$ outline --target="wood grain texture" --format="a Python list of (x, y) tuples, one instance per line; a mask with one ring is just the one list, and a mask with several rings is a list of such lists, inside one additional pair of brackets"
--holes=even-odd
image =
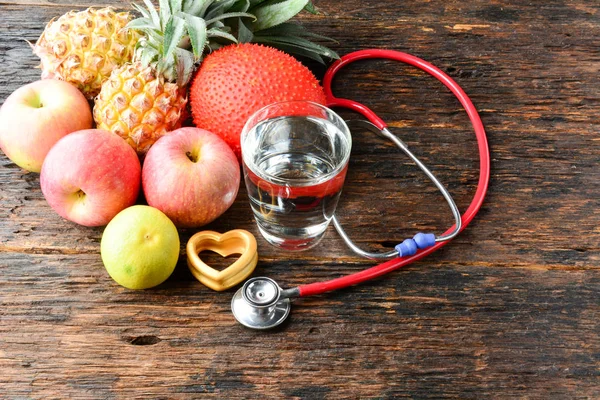
[[(81, 227), (61, 219), (47, 205), (39, 188), (39, 175), (25, 172), (0, 154), (0, 397), (5, 398), (478, 398), (600, 398), (600, 171), (597, 165), (600, 158), (600, 6), (594, 1), (492, 1), (364, 2), (317, 1), (322, 14), (300, 18), (310, 29), (339, 40), (333, 48), (341, 54), (369, 47), (391, 48), (415, 54), (437, 65), (462, 85), (480, 111), (490, 142), (493, 171), (486, 203), (472, 225), (451, 244), (425, 260), (373, 282), (339, 292), (296, 301), (290, 321), (274, 332), (259, 333), (240, 328), (229, 312), (232, 290), (216, 294), (192, 279), (182, 256), (173, 277), (157, 288), (136, 293), (117, 286), (104, 271), (98, 250), (103, 229)], [(455, 99), (440, 84), (412, 68), (385, 61), (369, 61), (347, 67), (333, 85), (335, 93), (369, 104), (442, 180), (464, 211), (477, 184), (476, 144), (466, 116)], [(419, 230), (441, 232), (452, 220), (437, 190), (393, 146), (368, 133), (356, 132), (350, 170), (338, 214), (349, 234), (365, 247), (385, 250)], [(258, 237), (260, 261), (256, 274), (271, 276), (286, 287), (356, 272), (374, 263), (353, 256), (331, 228), (319, 248), (299, 254), (282, 254), (267, 245), (255, 229), (244, 188), (230, 210), (206, 229), (246, 228)], [(88, 1), (0, 0), (0, 103), (20, 85), (38, 79), (37, 61), (24, 40), (35, 41), (49, 19), (73, 8), (87, 7)], [(180, 230), (183, 244), (195, 231)], [(310, 66), (321, 76), (323, 67)]]

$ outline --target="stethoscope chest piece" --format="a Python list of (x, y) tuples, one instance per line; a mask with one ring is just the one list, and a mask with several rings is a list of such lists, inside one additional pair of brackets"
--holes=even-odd
[(290, 312), (291, 306), (290, 298), (282, 298), (282, 291), (275, 281), (269, 278), (263, 277), (256, 277), (247, 281), (235, 294), (232, 299), (231, 305), (233, 314), (236, 320), (243, 325), (249, 328), (256, 329), (268, 329), (273, 328), (281, 324), (286, 319)]

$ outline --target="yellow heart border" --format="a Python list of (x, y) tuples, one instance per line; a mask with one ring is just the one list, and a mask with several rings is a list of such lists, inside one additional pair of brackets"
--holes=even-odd
[[(257, 245), (256, 239), (250, 232), (240, 229), (234, 229), (223, 234), (213, 231), (202, 231), (195, 234), (189, 239), (186, 246), (187, 260), (188, 267), (195, 278), (203, 284), (216, 291), (223, 291), (238, 284), (250, 275), (255, 268), (258, 260)], [(218, 271), (207, 265), (200, 259), (199, 253), (205, 250), (213, 251), (224, 257), (234, 254), (240, 254), (239, 258), (225, 269)]]

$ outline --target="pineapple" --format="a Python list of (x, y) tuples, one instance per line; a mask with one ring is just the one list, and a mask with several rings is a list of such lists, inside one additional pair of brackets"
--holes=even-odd
[(72, 11), (50, 21), (35, 45), (32, 45), (33, 52), (41, 59), (42, 79), (49, 78), (64, 80), (78, 87), (88, 99), (93, 99), (99, 92), (102, 84), (114, 69), (131, 60), (140, 35), (136, 31), (123, 29), (131, 19), (129, 12), (117, 12), (111, 7), (98, 9), (90, 8), (84, 11), (78, 12)]
[(123, 138), (143, 157), (155, 141), (168, 132), (179, 127), (185, 114), (187, 99), (187, 86), (198, 63), (202, 60), (204, 53), (234, 43), (253, 41), (281, 47), (285, 50), (322, 61), (321, 56), (338, 57), (335, 53), (325, 47), (310, 42), (306, 37), (321, 37), (307, 32), (299, 25), (295, 25), (285, 22), (312, 3), (307, 0), (287, 0), (274, 4), (268, 0), (159, 0), (160, 10), (155, 9), (150, 0), (144, 0), (147, 9), (133, 5), (143, 16), (128, 23), (127, 28), (141, 32), (142, 36), (136, 46), (133, 61), (114, 70), (96, 98), (93, 113), (98, 128), (112, 131)]
[(176, 83), (167, 82), (152, 66), (144, 66), (141, 62), (137, 61), (133, 63), (128, 63), (115, 70), (104, 84), (100, 93), (96, 98), (93, 114), (98, 128), (110, 131), (119, 135), (124, 139), (137, 151), (138, 155), (143, 156), (157, 139), (170, 131), (179, 127), (182, 113), (187, 102), (185, 92)]
[[(149, 0), (145, 0), (148, 9), (133, 5), (143, 16), (129, 23), (128, 28), (138, 30), (144, 34), (137, 44), (132, 62), (115, 69), (104, 84), (95, 100), (93, 115), (98, 128), (112, 131), (125, 139), (142, 158), (153, 143), (166, 133), (179, 127), (187, 104), (187, 85), (191, 78), (196, 62), (200, 60), (210, 38), (217, 37), (232, 42), (236, 39), (224, 29), (222, 24), (217, 24), (221, 19), (231, 17), (246, 17), (251, 15), (244, 12), (223, 13), (220, 6), (208, 7), (213, 1), (196, 0), (191, 2), (160, 0), (160, 12), (156, 10)], [(211, 20), (200, 18), (207, 15), (215, 15)]]

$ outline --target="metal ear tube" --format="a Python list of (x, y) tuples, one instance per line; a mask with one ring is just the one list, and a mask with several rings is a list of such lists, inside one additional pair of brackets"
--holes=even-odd
[[(349, 247), (359, 255), (373, 259), (395, 257), (386, 262), (353, 274), (322, 282), (317, 282), (283, 290), (271, 278), (259, 277), (250, 279), (235, 294), (232, 300), (232, 310), (235, 318), (244, 326), (255, 329), (268, 329), (279, 325), (289, 316), (291, 305), (290, 298), (316, 295), (351, 286), (379, 277), (427, 256), (446, 244), (463, 230), (473, 219), (481, 207), (487, 190), (490, 173), (490, 160), (486, 134), (478, 112), (467, 95), (455, 81), (435, 66), (417, 57), (401, 52), (390, 50), (371, 49), (353, 52), (344, 56), (330, 67), (326, 73), (323, 82), (328, 107), (344, 107), (357, 112), (366, 117), (370, 122), (363, 121), (356, 124), (391, 140), (401, 150), (408, 155), (439, 189), (448, 203), (456, 223), (440, 235), (419, 233), (397, 245), (395, 251), (381, 254), (367, 252), (357, 247), (345, 233), (335, 216), (331, 217), (335, 228)], [(441, 183), (433, 174), (408, 148), (402, 141), (390, 133), (385, 122), (366, 106), (354, 101), (335, 97), (330, 88), (334, 76), (342, 68), (353, 61), (376, 58), (395, 60), (414, 66), (430, 74), (441, 82), (454, 94), (466, 111), (473, 126), (477, 141), (480, 164), (478, 185), (472, 201), (466, 211), (461, 215), (452, 197)]]

